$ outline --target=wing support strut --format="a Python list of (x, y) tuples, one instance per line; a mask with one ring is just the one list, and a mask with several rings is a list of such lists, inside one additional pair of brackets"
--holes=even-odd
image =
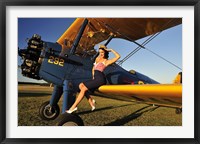
[(114, 36), (114, 35), (115, 34), (111, 33), (108, 39), (104, 45), (107, 46)]
[(86, 18), (83, 23), (77, 36), (73, 44), (71, 49), (70, 54), (74, 54), (76, 50), (77, 46), (79, 42), (86, 27), (88, 23), (88, 21)]

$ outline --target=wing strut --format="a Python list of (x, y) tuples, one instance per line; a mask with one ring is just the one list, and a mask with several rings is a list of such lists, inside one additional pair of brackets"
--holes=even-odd
[[(107, 46), (114, 36), (114, 35), (115, 34), (111, 33), (108, 39), (104, 45)], [(93, 56), (92, 61), (94, 61), (99, 54), (99, 52), (98, 52)]]
[[(182, 70), (180, 67), (169, 61), (163, 57), (150, 50), (145, 47), (146, 43), (147, 44), (160, 34), (161, 34), (162, 31), (161, 31), (157, 33), (156, 33), (151, 36), (141, 44), (137, 43), (133, 41), (131, 42), (133, 42), (137, 45), (139, 46), (130, 53), (122, 60), (118, 63), (118, 65), (122, 65), (123, 61), (124, 62), (134, 54), (142, 48), (148, 51), (162, 59), (172, 65), (181, 70)], [(176, 20), (173, 19), (171, 20), (162, 27), (163, 28), (167, 27), (168, 25), (174, 21)]]
[(104, 45), (107, 46), (114, 36), (113, 32), (112, 34), (111, 32), (110, 36), (107, 41)]
[(88, 21), (86, 18), (83, 23), (77, 36), (73, 44), (71, 49), (70, 54), (74, 54), (76, 50), (76, 48), (79, 42), (86, 27), (88, 23)]

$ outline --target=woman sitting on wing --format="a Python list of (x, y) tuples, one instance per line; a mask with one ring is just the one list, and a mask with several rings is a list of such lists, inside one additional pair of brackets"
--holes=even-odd
[[(71, 113), (77, 110), (77, 106), (81, 101), (83, 98), (85, 94), (87, 98), (89, 103), (92, 108), (91, 110), (93, 111), (95, 108), (95, 100), (91, 98), (87, 91), (89, 90), (93, 90), (98, 88), (101, 86), (106, 84), (106, 78), (103, 72), (104, 70), (107, 66), (112, 64), (117, 61), (120, 57), (120, 56), (117, 52), (112, 49), (106, 49), (108, 48), (100, 44), (99, 50), (99, 54), (97, 58), (95, 60), (94, 67), (93, 65), (92, 73), (93, 79), (82, 83), (81, 82), (79, 86), (80, 92), (76, 100), (69, 110), (65, 111), (68, 113)], [(112, 53), (116, 56), (114, 58), (110, 59), (108, 59), (109, 52), (114, 52)]]

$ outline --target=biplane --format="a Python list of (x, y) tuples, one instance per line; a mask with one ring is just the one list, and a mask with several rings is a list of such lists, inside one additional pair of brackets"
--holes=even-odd
[[(60, 113), (58, 102), (63, 94), (63, 102), (62, 111), (63, 117), (57, 125), (84, 125), (82, 120), (76, 113), (68, 114), (64, 112), (69, 109), (74, 102), (77, 94), (79, 91), (78, 85), (82, 82), (92, 78), (92, 72), (91, 72), (95, 58), (98, 56), (98, 52), (94, 48), (98, 43), (105, 41), (105, 45), (106, 47), (113, 38), (121, 38), (130, 41), (136, 44), (141, 48), (145, 48), (144, 46), (136, 42), (136, 40), (152, 35), (183, 23), (181, 18), (77, 18), (71, 25), (55, 43), (43, 41), (40, 35), (35, 34), (28, 40), (26, 49), (20, 49), (18, 53), (21, 58), (22, 56), (23, 62), (21, 65), (22, 75), (34, 79), (41, 80), (41, 79), (54, 84), (54, 89), (50, 100), (42, 104), (39, 110), (40, 117), (45, 120), (52, 120), (58, 117)], [(107, 67), (104, 71), (107, 80), (107, 84), (100, 87), (91, 94), (120, 100), (133, 101), (138, 101), (150, 104), (162, 106), (172, 107), (176, 109), (176, 113), (182, 113), (182, 73), (180, 72), (176, 78), (175, 82), (171, 84), (161, 84), (154, 80), (134, 70), (128, 71), (122, 68), (119, 64), (115, 63)]]

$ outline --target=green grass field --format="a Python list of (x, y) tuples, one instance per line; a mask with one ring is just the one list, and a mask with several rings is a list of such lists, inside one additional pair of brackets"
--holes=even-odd
[[(83, 120), (85, 126), (182, 126), (182, 114), (176, 114), (175, 109), (171, 108), (155, 106), (134, 102), (128, 102), (99, 97), (94, 97), (97, 103), (95, 112), (90, 112), (90, 107), (88, 103), (86, 98), (79, 104), (77, 113)], [(39, 108), (42, 103), (50, 100), (53, 88), (45, 86), (33, 85), (18, 85), (18, 126), (55, 126), (59, 120), (59, 116), (56, 120), (48, 121), (42, 120), (39, 116)], [(60, 109), (62, 109), (62, 97), (59, 102)]]

